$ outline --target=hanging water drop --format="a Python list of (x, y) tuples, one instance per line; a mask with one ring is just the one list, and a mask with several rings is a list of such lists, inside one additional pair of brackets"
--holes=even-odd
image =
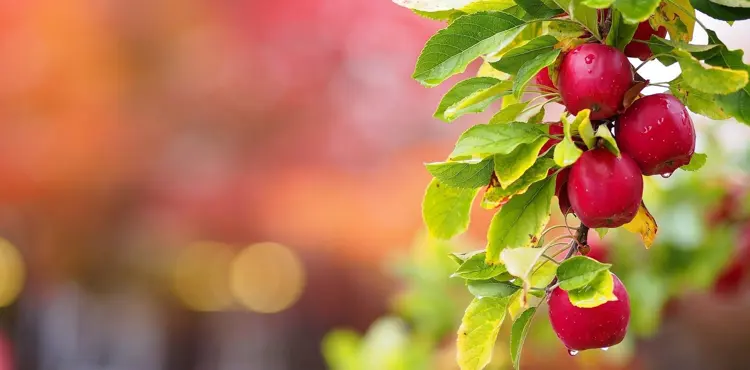
[(666, 179), (666, 178), (670, 178), (672, 176), (673, 172), (669, 172), (667, 173), (662, 173), (661, 176), (662, 177)]
[(609, 347), (602, 347), (601, 350), (606, 352), (607, 351), (609, 350)]
[(580, 351), (576, 350), (569, 349), (568, 352), (570, 356), (576, 356), (579, 352)]

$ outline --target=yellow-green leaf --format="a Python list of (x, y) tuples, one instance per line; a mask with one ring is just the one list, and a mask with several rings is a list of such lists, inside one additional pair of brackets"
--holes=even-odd
[(583, 153), (583, 151), (577, 147), (573, 141), (566, 137), (560, 143), (555, 146), (554, 155), (554, 160), (556, 164), (560, 167), (566, 167), (574, 164)]
[(493, 209), (507, 202), (513, 196), (525, 193), (531, 185), (546, 178), (549, 170), (555, 166), (554, 161), (551, 159), (542, 157), (537, 159), (534, 165), (521, 176), (518, 180), (514, 181), (511, 185), (504, 189), (498, 184), (493, 184), (488, 187), (482, 199), (481, 206), (486, 209)]
[(658, 231), (658, 226), (654, 218), (650, 213), (642, 201), (638, 212), (633, 220), (629, 223), (622, 226), (629, 231), (641, 235), (644, 244), (646, 248), (650, 248), (655, 238)]
[(467, 308), (457, 335), (457, 361), (461, 370), (481, 370), (490, 362), (498, 333), (506, 314), (508, 298), (497, 298), (488, 297), (480, 299), (474, 299)]
[(531, 324), (533, 318), (536, 312), (536, 308), (530, 308), (523, 312), (515, 321), (512, 326), (511, 332), (510, 343), (511, 360), (515, 369), (520, 369), (520, 357), (523, 345)]
[(613, 274), (608, 270), (604, 270), (597, 274), (597, 276), (588, 284), (581, 288), (568, 291), (569, 299), (574, 306), (582, 308), (591, 308), (596, 307), (611, 301), (618, 301), (617, 297), (613, 294), (614, 286)]
[(500, 125), (492, 125), (482, 124), (474, 126), (463, 133), (458, 140), (454, 149), (450, 156), (451, 158), (476, 156), (485, 157), (489, 155), (500, 154), (509, 154), (520, 145), (525, 144), (532, 143), (547, 135), (548, 131), (548, 127), (538, 124), (517, 122)]
[(517, 248), (533, 245), (537, 242), (544, 227), (549, 222), (552, 197), (554, 196), (555, 180), (556, 176), (551, 176), (546, 179), (538, 182), (533, 185), (523, 194), (515, 196), (496, 213), (491, 222), (488, 232), (487, 263), (494, 264), (501, 262), (500, 253), (507, 248)]
[(484, 253), (479, 253), (474, 255), (461, 264), (461, 265), (452, 276), (454, 277), (458, 277), (469, 280), (483, 280), (490, 279), (507, 271), (504, 265), (489, 265), (485, 263), (486, 257)]
[(603, 144), (607, 149), (618, 157), (620, 157), (620, 151), (614, 138), (606, 125), (600, 125), (596, 132), (596, 137), (603, 139)]
[(682, 70), (682, 77), (686, 84), (696, 90), (711, 94), (727, 94), (735, 92), (741, 89), (748, 84), (748, 72), (744, 70), (736, 70), (720, 67), (704, 65), (689, 53), (682, 50), (674, 50), (673, 54), (678, 58), (678, 62)]
[(474, 159), (462, 161), (437, 162), (425, 164), (428, 171), (442, 183), (452, 187), (461, 188), (477, 188), (487, 186), (490, 182), (494, 167), (493, 159), (490, 157), (482, 160), (478, 159)]
[(439, 239), (449, 239), (466, 231), (470, 221), (470, 212), (473, 201), (479, 189), (454, 188), (441, 183), (437, 179), (433, 179), (430, 183), (426, 191), (423, 203), (423, 219), (431, 235)]
[(683, 81), (681, 76), (669, 83), (670, 92), (684, 104), (689, 109), (694, 112), (716, 120), (723, 120), (730, 117), (716, 101), (717, 95), (705, 93), (694, 89), (689, 86)]
[(661, 2), (654, 16), (649, 20), (653, 28), (657, 29), (661, 26), (666, 28), (670, 36), (671, 40), (677, 40), (686, 42), (690, 42), (693, 38), (693, 34), (695, 26), (695, 11), (690, 0), (670, 0)]
[(584, 288), (590, 284), (597, 278), (598, 274), (609, 269), (612, 265), (608, 264), (604, 264), (591, 258), (583, 256), (575, 256), (561, 263), (557, 270), (557, 275), (560, 288), (567, 291)]
[(700, 170), (705, 164), (707, 160), (707, 155), (702, 153), (694, 153), (689, 163), (681, 167), (680, 168), (686, 171), (694, 172)]
[(544, 137), (532, 143), (519, 145), (511, 154), (497, 154), (494, 158), (494, 165), (495, 173), (499, 181), (502, 188), (508, 188), (509, 185), (516, 181), (536, 162), (539, 152), (543, 146), (549, 139)]
[(524, 284), (527, 288), (531, 286), (530, 276), (533, 269), (540, 260), (545, 250), (544, 248), (523, 247), (521, 248), (506, 248), (501, 253), (501, 259), (510, 274), (523, 280)]

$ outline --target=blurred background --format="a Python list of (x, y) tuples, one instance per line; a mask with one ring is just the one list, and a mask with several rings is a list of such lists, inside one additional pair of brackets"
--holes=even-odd
[[(460, 132), (484, 118), (477, 115), (448, 126), (432, 118), (433, 109), (450, 84), (427, 90), (409, 78), (422, 45), (442, 24), (420, 18), (388, 1), (304, 0), (133, 0), (0, 1), (0, 238), (0, 369), (132, 369), (373, 370), (454, 369), (453, 336), (469, 296), (459, 282), (447, 278), (455, 267), (447, 253), (481, 248), (492, 212), (475, 207), (471, 231), (453, 244), (430, 240), (421, 229), (420, 202), (429, 178), (421, 163), (442, 160)], [(750, 295), (746, 282), (750, 264), (748, 181), (750, 129), (740, 124), (695, 118), (702, 133), (698, 149), (709, 154), (708, 166), (696, 174), (678, 173), (669, 179), (649, 179), (647, 201), (661, 228), (656, 245), (647, 253), (635, 237), (613, 233), (600, 243), (631, 292), (634, 316), (627, 342), (607, 352), (586, 352), (571, 358), (540, 318), (524, 351), (525, 368), (616, 369), (746, 369), (750, 361)], [(750, 47), (748, 24), (708, 22), (732, 48)], [(492, 369), (509, 369), (506, 336), (501, 335)], [(643, 69), (645, 77), (666, 82), (671, 69)]]

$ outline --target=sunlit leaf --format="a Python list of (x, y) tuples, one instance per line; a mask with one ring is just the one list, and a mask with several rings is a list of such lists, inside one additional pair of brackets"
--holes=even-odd
[(682, 70), (682, 77), (686, 84), (696, 90), (711, 94), (727, 94), (738, 91), (748, 84), (748, 72), (744, 70), (735, 70), (722, 67), (708, 66), (704, 66), (696, 59), (686, 51), (678, 50), (674, 50), (673, 54), (678, 57), (678, 61)]
[(557, 270), (557, 275), (560, 288), (567, 291), (584, 288), (592, 283), (602, 271), (607, 271), (612, 266), (609, 264), (604, 264), (591, 258), (583, 256), (575, 256), (561, 263)]
[(515, 369), (520, 369), (520, 357), (523, 345), (531, 324), (533, 318), (536, 312), (536, 308), (529, 308), (518, 317), (513, 324), (511, 331), (510, 344), (511, 360)]
[(534, 142), (547, 135), (548, 128), (544, 125), (533, 124), (520, 122), (516, 122), (500, 125), (489, 125), (485, 124), (477, 125), (464, 132), (460, 137), (453, 151), (450, 156), (452, 158), (468, 156), (484, 156), (498, 154), (509, 154), (520, 145)]
[(726, 21), (734, 21), (750, 19), (750, 9), (735, 7), (736, 8), (721, 5), (715, 2), (708, 0), (689, 0), (695, 9), (713, 18)]
[(716, 120), (721, 120), (729, 118), (729, 116), (720, 105), (716, 103), (717, 95), (710, 94), (695, 90), (689, 86), (683, 81), (681, 76), (669, 83), (670, 92), (676, 97), (692, 111)]
[(523, 64), (513, 80), (513, 93), (518, 98), (525, 92), (526, 86), (541, 70), (549, 66), (557, 59), (561, 52), (558, 48), (554, 50), (548, 51), (537, 56), (533, 59)]
[(553, 50), (558, 41), (555, 37), (548, 35), (544, 35), (531, 40), (527, 43), (512, 49), (503, 55), (499, 61), (492, 63), (492, 66), (501, 71), (511, 74), (516, 74), (521, 67), (526, 63), (532, 60), (538, 56), (549, 52)]
[(463, 16), (457, 19), (446, 28), (440, 31), (428, 40), (417, 62), (413, 77), (426, 86), (435, 86), (454, 74), (464, 71), (470, 62), (482, 55), (490, 53), (501, 48), (513, 40), (518, 33), (523, 29), (525, 22), (509, 14), (502, 12), (483, 12)]
[(492, 156), (482, 160), (472, 160), (449, 162), (442, 162), (428, 163), (425, 165), (428, 171), (437, 179), (442, 183), (452, 187), (461, 188), (477, 188), (488, 185), (494, 168)]
[(686, 165), (680, 167), (681, 169), (692, 172), (700, 170), (705, 164), (707, 160), (707, 155), (702, 153), (694, 153), (692, 157), (690, 162)]
[(629, 23), (638, 23), (647, 20), (655, 11), (661, 0), (615, 0), (614, 3), (615, 8), (620, 11), (625, 21)]
[(495, 173), (502, 188), (506, 188), (511, 184), (517, 180), (536, 162), (538, 154), (542, 147), (549, 139), (545, 137), (538, 140), (533, 143), (519, 145), (511, 154), (497, 154), (494, 158), (494, 165)]
[(464, 262), (455, 272), (452, 276), (470, 280), (483, 280), (490, 279), (507, 271), (504, 265), (489, 265), (485, 263), (486, 257), (484, 253), (480, 253), (474, 255)]
[(523, 194), (515, 196), (496, 213), (491, 222), (488, 233), (487, 262), (492, 264), (501, 263), (500, 253), (507, 248), (516, 248), (534, 245), (537, 241), (545, 225), (549, 222), (552, 197), (554, 196), (555, 176), (551, 176), (534, 184)]
[(579, 135), (589, 149), (593, 148), (595, 144), (596, 140), (596, 135), (589, 119), (580, 123), (578, 127), (578, 131)]
[(532, 18), (539, 19), (550, 18), (554, 16), (562, 13), (562, 10), (556, 7), (550, 7), (541, 0), (516, 0), (517, 5), (525, 10)]
[(629, 223), (623, 226), (625, 229), (633, 233), (640, 234), (646, 248), (650, 248), (655, 238), (658, 231), (658, 226), (655, 220), (642, 201), (638, 212), (633, 220)]
[(428, 187), (424, 198), (422, 211), (424, 221), (431, 235), (440, 239), (449, 239), (466, 231), (470, 221), (470, 212), (473, 201), (479, 189), (464, 189), (451, 187), (440, 183), (437, 179), (433, 179), (430, 183)]
[(507, 248), (502, 251), (501, 255), (501, 259), (510, 274), (519, 278), (524, 281), (524, 285), (528, 288), (531, 286), (530, 277), (534, 267), (540, 259), (544, 253), (544, 248), (520, 247), (522, 248)]
[(750, 0), (709, 0), (712, 2), (717, 4), (726, 6), (731, 7), (750, 8)]
[(525, 193), (531, 185), (546, 178), (549, 170), (555, 166), (554, 161), (548, 158), (538, 158), (532, 167), (527, 170), (518, 180), (514, 181), (511, 185), (504, 189), (498, 184), (491, 185), (486, 191), (482, 200), (481, 207), (488, 209), (492, 209), (504, 204), (513, 196)]
[(603, 139), (602, 142), (605, 148), (606, 148), (612, 153), (618, 157), (620, 157), (620, 151), (614, 138), (611, 133), (609, 129), (606, 125), (600, 125), (596, 132), (596, 137)]
[(457, 356), (458, 364), (461, 370), (481, 370), (490, 362), (498, 333), (506, 314), (508, 298), (496, 298), (488, 297), (481, 299), (474, 299), (467, 308), (457, 335)]
[(631, 41), (637, 29), (638, 24), (628, 23), (624, 21), (620, 12), (616, 10), (613, 10), (612, 17), (612, 23), (610, 31), (607, 36), (606, 40), (606, 44), (614, 47), (622, 51)]
[(614, 294), (614, 282), (612, 273), (608, 270), (604, 270), (599, 273), (591, 282), (584, 287), (568, 291), (569, 299), (574, 306), (582, 308), (591, 308), (596, 307), (611, 301), (617, 301), (617, 298)]
[(583, 5), (584, 0), (555, 0), (555, 3), (567, 12), (571, 18), (579, 22), (590, 32), (597, 38), (600, 36), (598, 26), (598, 13), (596, 9)]
[(649, 19), (650, 23), (655, 30), (662, 26), (666, 28), (670, 36), (670, 40), (677, 40), (686, 42), (690, 42), (693, 38), (695, 23), (695, 11), (689, 0), (671, 0), (667, 1), (662, 1), (653, 17)]
[[(434, 115), (437, 118), (447, 122), (453, 121), (455, 119), (466, 113), (471, 113), (480, 112), (487, 108), (493, 101), (511, 92), (512, 82), (508, 81), (503, 81), (490, 77), (476, 77), (459, 82), (448, 91), (442, 99)], [(450, 110), (450, 114), (446, 113)]]
[(508, 297), (512, 295), (520, 289), (519, 287), (508, 282), (502, 282), (491, 279), (489, 280), (471, 280), (467, 281), (467, 288), (471, 294), (478, 298), (483, 298), (487, 297), (500, 298)]

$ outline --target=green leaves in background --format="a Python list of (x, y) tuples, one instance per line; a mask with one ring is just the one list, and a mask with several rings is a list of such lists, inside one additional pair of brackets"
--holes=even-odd
[(605, 41), (606, 44), (614, 47), (622, 51), (631, 41), (638, 27), (638, 24), (630, 23), (625, 22), (621, 14), (618, 10), (612, 10), (612, 25)]
[(704, 66), (688, 52), (681, 50), (674, 50), (673, 54), (678, 58), (678, 62), (682, 70), (682, 77), (685, 83), (694, 89), (711, 94), (728, 94), (739, 90), (748, 84), (748, 72), (744, 70), (737, 70), (713, 66)]
[(520, 368), (520, 357), (523, 345), (531, 324), (533, 318), (536, 312), (536, 308), (529, 308), (520, 315), (515, 321), (512, 326), (510, 340), (510, 350), (511, 360), (515, 370)]
[(721, 5), (717, 1), (705, 0), (689, 0), (695, 9), (713, 18), (726, 21), (734, 21), (750, 19), (750, 10), (746, 7), (732, 7)]
[(519, 145), (514, 151), (509, 154), (497, 154), (494, 158), (494, 167), (496, 175), (502, 188), (506, 188), (521, 177), (527, 170), (533, 166), (537, 159), (539, 152), (543, 146), (549, 139), (544, 137), (532, 143)]
[(716, 105), (717, 95), (705, 93), (694, 89), (688, 85), (683, 81), (682, 77), (679, 77), (669, 83), (670, 92), (676, 97), (692, 111), (716, 120), (721, 120), (730, 118), (718, 103)]
[(452, 187), (461, 188), (477, 188), (488, 185), (490, 182), (494, 166), (492, 157), (481, 160), (472, 160), (449, 162), (443, 162), (429, 163), (425, 165), (428, 171), (438, 180), (442, 183)]
[(681, 169), (692, 172), (700, 170), (705, 164), (707, 160), (707, 155), (702, 153), (694, 153), (692, 157), (690, 162), (686, 165), (682, 166)]
[(557, 59), (561, 52), (559, 49), (554, 49), (543, 53), (537, 56), (533, 59), (527, 62), (521, 67), (513, 80), (513, 87), (512, 85), (513, 94), (518, 98), (524, 93), (527, 84), (544, 68), (548, 67)]
[(482, 156), (498, 154), (509, 154), (520, 145), (534, 142), (547, 135), (548, 128), (544, 125), (519, 122), (497, 125), (491, 125), (483, 124), (474, 126), (463, 133), (460, 137), (450, 157), (453, 158), (469, 156)]
[(584, 288), (593, 282), (602, 271), (608, 271), (611, 266), (610, 264), (604, 264), (585, 256), (576, 256), (562, 262), (558, 267), (557, 275), (560, 288), (567, 291)]
[(485, 109), (494, 101), (511, 92), (512, 82), (508, 81), (503, 81), (490, 77), (473, 77), (458, 83), (449, 90), (442, 99), (433, 116), (449, 123), (464, 114), (481, 112)]
[(470, 219), (470, 212), (473, 201), (479, 189), (464, 189), (451, 187), (441, 183), (438, 179), (433, 179), (430, 183), (428, 187), (424, 198), (422, 211), (423, 215), (423, 219), (431, 235), (439, 239), (449, 239), (466, 231), (468, 227)]
[(568, 291), (570, 301), (574, 306), (582, 308), (591, 308), (599, 306), (610, 301), (616, 301), (617, 299), (613, 292), (614, 287), (613, 276), (609, 270), (605, 270), (600, 272), (587, 284), (583, 287)]
[(498, 50), (512, 41), (524, 27), (525, 22), (509, 14), (502, 12), (483, 12), (464, 16), (457, 19), (446, 28), (440, 31), (428, 40), (417, 62), (413, 77), (425, 86), (435, 86), (454, 74), (464, 71), (470, 62), (482, 55)]
[(481, 370), (490, 362), (496, 339), (500, 328), (505, 318), (509, 299), (487, 297), (482, 299), (474, 299), (467, 308), (457, 335), (457, 356), (458, 364), (461, 370)]
[(512, 49), (503, 55), (499, 61), (491, 63), (493, 67), (506, 73), (515, 75), (524, 64), (543, 54), (553, 51), (558, 41), (555, 37), (548, 35), (544, 35), (533, 39), (527, 43)]
[(544, 227), (549, 220), (550, 216), (551, 201), (554, 194), (556, 176), (551, 176), (534, 184), (524, 194), (515, 196), (496, 213), (491, 222), (488, 232), (487, 263), (496, 264), (501, 262), (501, 252), (507, 248), (516, 248), (529, 246), (536, 243)]
[(469, 280), (484, 280), (493, 278), (507, 271), (504, 265), (489, 265), (485, 263), (486, 256), (485, 253), (479, 253), (472, 256), (464, 262), (461, 265), (452, 276), (454, 277), (458, 277)]
[(502, 188), (499, 184), (492, 184), (486, 191), (481, 202), (481, 206), (486, 209), (492, 209), (507, 202), (513, 196), (525, 193), (531, 185), (546, 178), (549, 170), (555, 166), (554, 161), (551, 159), (542, 157), (537, 159), (533, 166), (526, 171), (521, 177), (506, 188)]

